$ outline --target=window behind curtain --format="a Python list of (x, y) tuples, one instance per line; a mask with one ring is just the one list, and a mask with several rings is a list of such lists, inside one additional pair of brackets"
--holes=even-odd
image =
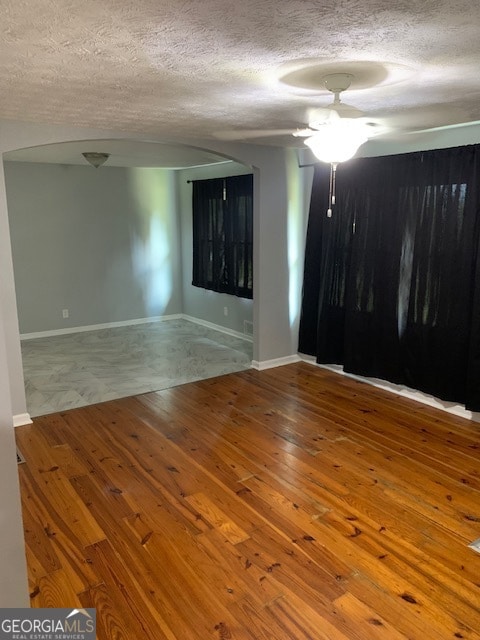
[(327, 218), (328, 176), (324, 167), (319, 167), (314, 181), (306, 248), (303, 301), (298, 350), (317, 356), (317, 362), (343, 364), (345, 371), (388, 380), (424, 391), (440, 398), (465, 403), (469, 409), (480, 411), (480, 144), (463, 147), (376, 158), (360, 158), (340, 166), (337, 172), (337, 202), (332, 218)]
[(192, 285), (202, 288), (246, 298), (253, 298), (253, 174), (239, 176), (193, 181), (193, 272)]

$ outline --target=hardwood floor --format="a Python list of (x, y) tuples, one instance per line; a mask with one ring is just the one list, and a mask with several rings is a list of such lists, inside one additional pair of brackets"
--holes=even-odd
[(262, 372), (251, 370), (131, 398), (127, 398), (35, 419), (33, 425), (16, 429), (18, 445), (28, 462), (19, 466), (32, 607), (96, 607), (98, 639), (204, 640), (208, 639), (299, 640), (480, 638), (480, 555), (466, 546), (480, 536), (480, 426), (302, 362)]

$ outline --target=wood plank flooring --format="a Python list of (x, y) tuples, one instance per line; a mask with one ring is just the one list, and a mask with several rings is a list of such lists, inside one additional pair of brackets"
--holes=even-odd
[(16, 428), (17, 443), (27, 462), (19, 466), (32, 607), (97, 607), (98, 640), (227, 640), (377, 640), (480, 638), (480, 555), (466, 545), (480, 537), (480, 426), (303, 362), (261, 372), (251, 370), (131, 398), (127, 398), (35, 419), (33, 425)]

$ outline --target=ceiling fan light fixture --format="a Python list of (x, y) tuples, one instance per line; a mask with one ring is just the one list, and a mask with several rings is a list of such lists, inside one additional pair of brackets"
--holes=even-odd
[(351, 159), (356, 153), (361, 145), (369, 139), (364, 125), (352, 119), (345, 119), (345, 118), (326, 123), (313, 135), (305, 140), (305, 144), (310, 148), (315, 156), (321, 161), (332, 164), (337, 164)]
[(89, 164), (96, 168), (98, 168), (106, 162), (111, 155), (107, 153), (97, 152), (83, 152), (82, 154)]

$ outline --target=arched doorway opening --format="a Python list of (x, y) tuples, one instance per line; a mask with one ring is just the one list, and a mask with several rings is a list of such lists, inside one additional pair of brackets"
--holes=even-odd
[[(247, 367), (251, 361), (251, 328), (253, 321), (251, 301), (226, 300), (221, 293), (191, 291), (191, 180), (248, 172), (252, 169), (221, 155), (193, 147), (127, 140), (90, 140), (53, 144), (5, 153), (4, 160), (19, 322), (22, 339), (28, 412), (38, 415), (146, 391)], [(168, 348), (160, 371), (155, 360), (146, 330), (164, 327), (166, 319), (178, 325), (189, 322), (193, 332), (191, 357), (182, 370), (180, 352), (175, 353), (173, 337), (167, 338)], [(107, 163), (98, 170), (88, 165), (82, 156), (83, 151), (100, 151), (111, 154)], [(82, 346), (96, 347), (96, 367), (88, 368), (82, 355)], [(146, 348), (146, 360), (136, 368), (127, 364), (141, 359), (141, 340)], [(224, 334), (223, 343), (213, 341), (211, 331)], [(212, 355), (212, 345), (217, 351), (213, 366), (209, 366), (208, 355)], [(184, 347), (186, 340), (179, 333), (176, 343)], [(111, 381), (117, 375), (118, 385)]]

